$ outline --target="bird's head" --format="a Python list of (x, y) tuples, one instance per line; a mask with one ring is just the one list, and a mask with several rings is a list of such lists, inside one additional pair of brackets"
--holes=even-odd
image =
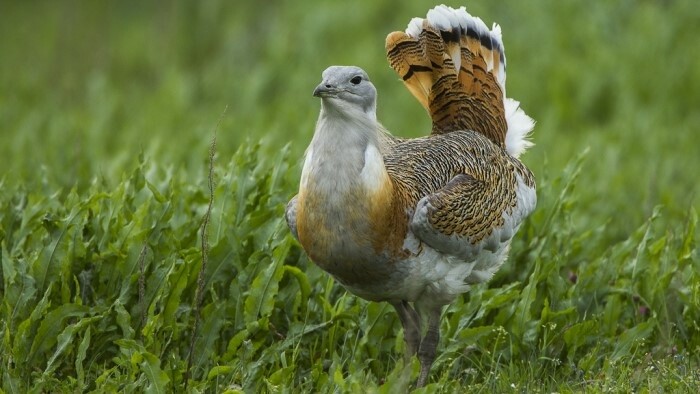
[(339, 108), (341, 110), (358, 110), (376, 118), (376, 99), (377, 93), (366, 72), (360, 68), (355, 66), (330, 66), (322, 74), (322, 82), (314, 89), (313, 96), (323, 98), (324, 104), (329, 104)]

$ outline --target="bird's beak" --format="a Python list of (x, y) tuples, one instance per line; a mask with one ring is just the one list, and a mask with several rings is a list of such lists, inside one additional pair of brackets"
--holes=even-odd
[(334, 96), (338, 91), (338, 89), (334, 86), (324, 81), (323, 81), (314, 89), (313, 94), (314, 97), (325, 97)]

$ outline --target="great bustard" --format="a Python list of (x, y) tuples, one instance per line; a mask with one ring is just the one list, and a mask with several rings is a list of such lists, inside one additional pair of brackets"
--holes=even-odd
[(426, 383), (439, 339), (439, 323), (442, 307), (475, 284), (489, 280), (506, 259), (512, 236), (537, 203), (534, 176), (517, 158), (531, 144), (525, 139), (535, 124), (512, 99), (505, 98), (505, 53), (498, 24), (489, 30), (482, 20), (461, 9), (439, 6), (429, 11), (426, 19), (413, 18), (405, 32), (392, 32), (385, 41), (388, 61), (432, 118), (432, 134), (411, 140), (391, 136), (376, 119), (376, 90), (364, 70), (353, 66), (332, 66), (325, 70), (313, 94), (321, 99), (321, 110), (312, 140), (306, 152), (298, 195), (289, 202), (286, 214), (289, 227), (311, 259), (352, 293), (370, 301), (385, 301), (394, 305), (403, 326), (407, 358), (417, 353), (421, 366), (418, 387)]

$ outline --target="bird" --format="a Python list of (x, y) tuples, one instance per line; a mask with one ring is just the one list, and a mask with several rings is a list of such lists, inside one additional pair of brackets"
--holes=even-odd
[(428, 11), (426, 18), (413, 18), (405, 30), (389, 33), (385, 45), (388, 63), (427, 112), (433, 124), (429, 134), (416, 138), (401, 138), (388, 132), (377, 119), (377, 90), (366, 72), (358, 66), (329, 66), (322, 74), (322, 80), (312, 93), (321, 101), (319, 116), (303, 161), (298, 192), (287, 205), (285, 216), (289, 229), (310, 259), (352, 294), (367, 300), (392, 304), (402, 325), (407, 360), (417, 355), (421, 368), (415, 386), (427, 385), (439, 342), (440, 318), (444, 307), (477, 284), (487, 282), (507, 259), (510, 243), (519, 227), (537, 205), (535, 175), (518, 159), (532, 144), (530, 135), (535, 123), (514, 99), (506, 98), (506, 60), (500, 25), (494, 24), (490, 30), (480, 18), (469, 14), (464, 6), (457, 9), (442, 4)]

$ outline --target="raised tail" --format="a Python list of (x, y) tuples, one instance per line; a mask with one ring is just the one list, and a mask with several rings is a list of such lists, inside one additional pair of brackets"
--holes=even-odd
[(481, 19), (468, 14), (464, 7), (457, 9), (441, 5), (429, 11), (426, 19), (413, 18), (404, 32), (394, 32), (388, 35), (386, 41), (387, 57), (391, 66), (403, 80), (409, 90), (428, 111), (433, 123), (433, 133), (445, 133), (458, 130), (471, 130), (482, 133), (498, 145), (506, 148), (510, 154), (517, 157), (532, 144), (526, 138), (534, 126), (534, 121), (521, 110), (517, 101), (505, 98), (506, 62), (500, 27), (495, 23), (490, 31)]

